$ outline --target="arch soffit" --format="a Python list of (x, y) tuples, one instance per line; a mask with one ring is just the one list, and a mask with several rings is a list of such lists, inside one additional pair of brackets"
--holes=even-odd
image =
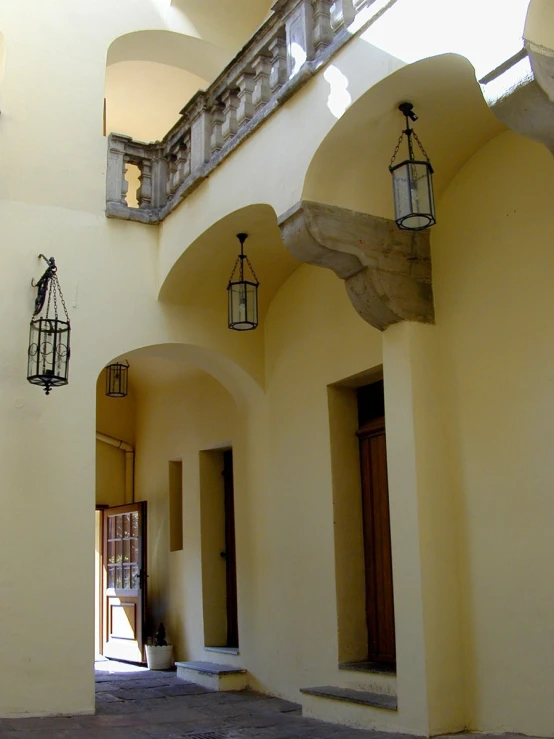
[(245, 252), (251, 261), (261, 283), (259, 311), (260, 317), (264, 316), (273, 297), (279, 288), (298, 266), (296, 259), (284, 248), (277, 222), (277, 216), (272, 206), (260, 202), (230, 212), (213, 224), (189, 245), (169, 270), (160, 288), (159, 299), (165, 302), (206, 307), (220, 304), (222, 311), (226, 310), (225, 289), (239, 250), (239, 243), (235, 235), (240, 232), (249, 233), (245, 246)]
[(210, 375), (222, 385), (231, 395), (239, 408), (246, 407), (255, 407), (263, 397), (264, 393), (263, 389), (253, 377), (231, 359), (222, 354), (198, 345), (179, 343), (163, 343), (131, 348), (116, 357), (111, 358), (99, 369), (98, 376), (102, 373), (103, 367), (112, 362), (125, 359), (132, 365), (133, 358), (153, 361), (158, 371), (165, 364), (165, 379), (176, 380), (187, 375), (179, 368), (185, 365), (193, 370), (200, 370)]
[(208, 80), (215, 78), (222, 70), (229, 61), (229, 52), (202, 39), (174, 31), (160, 30), (144, 30), (128, 33), (115, 39), (111, 44), (108, 50), (106, 62), (107, 66), (127, 61), (140, 61), (153, 62), (182, 69)]

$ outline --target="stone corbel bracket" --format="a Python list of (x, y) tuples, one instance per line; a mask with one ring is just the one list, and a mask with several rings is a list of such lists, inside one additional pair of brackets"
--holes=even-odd
[(510, 129), (544, 145), (554, 154), (554, 51), (526, 42), (526, 47), (481, 79), (480, 84), (484, 97), (492, 111)]
[(404, 320), (433, 323), (434, 317), (429, 232), (412, 232), (399, 230), (394, 221), (342, 208), (309, 201), (301, 201), (279, 218), (278, 223), (284, 244), (290, 253), (302, 262), (328, 268), (345, 281), (347, 292), (354, 307), (362, 318), (377, 329), (382, 330), (393, 324)]

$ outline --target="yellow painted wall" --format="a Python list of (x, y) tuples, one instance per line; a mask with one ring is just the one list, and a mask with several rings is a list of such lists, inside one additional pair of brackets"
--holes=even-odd
[(508, 132), (492, 141), (470, 160), (453, 181), (440, 204), (440, 217), (432, 238), (434, 283), (447, 406), (456, 453), (452, 461), (460, 489), (458, 516), (461, 536), (459, 558), (462, 578), (465, 627), (464, 649), (470, 726), (483, 731), (516, 731), (545, 736), (553, 735), (551, 696), (554, 664), (551, 621), (554, 597), (550, 584), (554, 557), (552, 480), (554, 472), (551, 442), (554, 413), (552, 386), (554, 355), (551, 325), (554, 305), (550, 279), (554, 269), (550, 196), (554, 180), (554, 163), (547, 149)]
[[(101, 372), (97, 382), (96, 399), (96, 430), (103, 434), (128, 443), (134, 446), (135, 434), (135, 404), (134, 395), (132, 391), (124, 398), (108, 398), (105, 393), (105, 373)], [(123, 451), (104, 442), (96, 440), (96, 504), (114, 506), (125, 504), (125, 455)]]
[[(177, 658), (197, 658), (203, 653), (204, 637), (203, 628), (200, 485), (200, 454), (202, 450), (231, 445), (235, 432), (235, 404), (230, 394), (215, 380), (205, 373), (189, 371), (183, 381), (159, 387), (152, 385), (141, 389), (137, 404), (136, 449), (136, 501), (146, 500), (148, 505), (148, 608), (151, 625), (155, 628), (160, 620), (164, 621), (169, 637), (174, 644)], [(169, 552), (169, 460), (182, 460), (183, 476), (183, 550)]]

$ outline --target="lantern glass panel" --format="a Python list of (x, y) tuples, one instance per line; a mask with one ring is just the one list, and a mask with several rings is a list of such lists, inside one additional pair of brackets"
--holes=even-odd
[(28, 354), (28, 369), (27, 378), (30, 383), (43, 386), (47, 388), (66, 385), (68, 381), (68, 376), (70, 349), (70, 329), (69, 322), (60, 320), (56, 318), (38, 318), (32, 320), (30, 326), (30, 334)]
[(237, 330), (249, 330), (255, 328), (258, 324), (257, 284), (249, 281), (233, 282), (228, 286), (229, 300), (229, 328)]
[(395, 219), (399, 228), (409, 230), (421, 230), (435, 224), (435, 214), (432, 183), (432, 172), (430, 164), (425, 161), (414, 161), (408, 160), (392, 168), (394, 202), (395, 206)]

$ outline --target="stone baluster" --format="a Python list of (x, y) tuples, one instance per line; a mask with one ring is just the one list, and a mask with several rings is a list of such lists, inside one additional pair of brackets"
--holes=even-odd
[(255, 111), (264, 106), (271, 98), (272, 93), (270, 85), (270, 76), (272, 69), (271, 60), (265, 56), (260, 56), (253, 62), (254, 76), (254, 89), (252, 97), (252, 103)]
[(176, 155), (176, 188), (180, 186), (190, 174), (191, 167), (190, 158), (190, 148), (187, 143), (183, 143), (179, 148)]
[(314, 5), (314, 13), (313, 42), (316, 52), (329, 45), (333, 39), (333, 30), (331, 26), (331, 8), (332, 0), (315, 0)]
[(288, 74), (289, 79), (297, 74), (306, 62), (312, 60), (314, 55), (313, 36), (314, 18), (312, 0), (298, 0), (284, 14), (285, 29), (286, 33)]
[(332, 4), (330, 9), (331, 13), (331, 28), (336, 33), (344, 28), (349, 26), (355, 19), (356, 11), (352, 0), (335, 0)]
[(203, 95), (201, 107), (192, 121), (190, 131), (190, 167), (193, 172), (197, 170), (209, 161), (212, 155), (212, 144), (211, 140), (212, 132), (212, 116), (205, 98)]
[(150, 208), (152, 205), (152, 162), (148, 159), (143, 159), (138, 164), (140, 171), (140, 175), (139, 180), (140, 184), (137, 193), (137, 199), (139, 208)]
[(211, 109), (212, 130), (211, 139), (211, 148), (214, 153), (218, 151), (222, 148), (224, 143), (223, 126), (225, 119), (225, 114), (224, 110), (225, 106), (223, 102), (217, 101)]
[(372, 4), (373, 0), (353, 0), (353, 5), (356, 13), (360, 12), (363, 8), (368, 6)]
[(123, 169), (121, 185), (121, 203), (126, 206), (128, 206), (126, 198), (128, 193), (129, 185), (126, 175), (128, 170), (127, 165), (130, 161), (126, 155), (123, 159)]
[(237, 83), (239, 89), (238, 94), (239, 103), (237, 111), (237, 123), (239, 127), (244, 122), (250, 120), (254, 114), (253, 96), (254, 86), (254, 74), (246, 72), (238, 76)]
[(271, 70), (269, 82), (272, 93), (274, 93), (288, 80), (287, 57), (287, 45), (286, 38), (282, 37), (276, 37), (269, 45), (269, 50), (271, 54)]
[(164, 205), (167, 201), (167, 191), (166, 191), (168, 179), (168, 162), (161, 149), (156, 149), (151, 161), (152, 183), (152, 207), (159, 207)]
[(225, 91), (225, 92), (222, 96), (222, 100), (224, 104), (224, 121), (222, 127), (222, 134), (225, 142), (237, 132), (237, 108), (239, 104), (239, 100), (237, 96), (237, 90), (233, 88)]
[(175, 154), (170, 154), (168, 157), (168, 169), (167, 190), (167, 194), (168, 198), (170, 197), (176, 188), (177, 168), (177, 158)]
[(131, 137), (111, 134), (110, 133), (108, 147), (107, 176), (107, 188), (106, 197), (107, 203), (116, 203), (126, 206), (126, 196), (128, 188), (128, 184), (126, 178), (126, 162), (125, 158), (126, 144), (132, 140)]

